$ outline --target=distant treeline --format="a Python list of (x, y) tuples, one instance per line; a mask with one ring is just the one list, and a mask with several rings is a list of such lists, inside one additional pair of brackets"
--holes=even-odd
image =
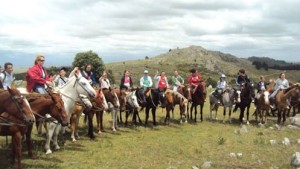
[(263, 69), (267, 71), (269, 68), (279, 70), (300, 70), (300, 64), (298, 63), (289, 63), (282, 60), (277, 60), (266, 57), (258, 57), (252, 56), (247, 59), (251, 61), (254, 66), (255, 64), (256, 69)]

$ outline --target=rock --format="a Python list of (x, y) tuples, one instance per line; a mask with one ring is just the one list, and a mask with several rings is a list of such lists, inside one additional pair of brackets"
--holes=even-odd
[(297, 141), (297, 145), (298, 143), (300, 146), (300, 139), (298, 139)]
[(282, 140), (282, 144), (286, 145), (287, 146), (291, 145), (290, 144), (290, 140), (289, 139), (285, 137), (283, 141)]
[(204, 162), (201, 168), (206, 169), (213, 167), (212, 166), (212, 162), (211, 161), (208, 161)]
[(288, 125), (287, 128), (292, 129), (298, 129), (300, 128), (294, 125)]
[(274, 145), (278, 142), (275, 140), (270, 140), (270, 144), (273, 145)]
[(241, 153), (237, 153), (237, 157), (240, 158), (242, 158), (243, 154)]
[(291, 162), (291, 166), (297, 168), (295, 167), (300, 167), (300, 153), (298, 152), (297, 152), (293, 154), (292, 157)]
[(194, 166), (192, 166), (192, 169), (200, 169), (198, 167)]
[(295, 115), (295, 116), (290, 118), (291, 124), (294, 125), (300, 126), (300, 114), (299, 114)]
[(274, 127), (269, 127), (270, 130), (274, 130)]
[(236, 158), (237, 157), (235, 153), (231, 153), (229, 154), (231, 158)]
[(276, 123), (275, 128), (278, 130), (280, 130), (280, 126), (277, 124)]

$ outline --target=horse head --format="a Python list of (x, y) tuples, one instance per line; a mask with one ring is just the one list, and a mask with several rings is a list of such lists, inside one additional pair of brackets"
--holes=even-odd
[[(190, 102), (192, 99), (191, 90), (191, 86), (189, 84), (185, 84), (187, 85), (183, 85), (185, 86), (181, 88), (181, 90), (179, 90), (179, 94), (180, 93)], [(182, 92), (180, 91), (182, 90)]]
[(126, 98), (128, 104), (133, 108), (139, 108), (140, 107), (138, 101), (136, 94), (137, 91), (135, 89), (134, 91), (127, 93)]
[(1, 98), (7, 98), (6, 100), (2, 101), (3, 106), (5, 106), (7, 110), (5, 112), (9, 113), (17, 118), (22, 120), (26, 123), (31, 124), (35, 121), (35, 118), (30, 106), (29, 103), (25, 97), (21, 95), (20, 91), (15, 88), (9, 88), (8, 86), (7, 91), (8, 92), (5, 92), (7, 96), (6, 97), (2, 95), (1, 94)]
[[(90, 82), (80, 74), (79, 75), (75, 74), (76, 80), (74, 84), (74, 88), (76, 86), (76, 89), (79, 94), (84, 94), (89, 96), (93, 98), (97, 97), (96, 96), (96, 92), (95, 89), (91, 86)], [(79, 85), (76, 85), (77, 83)]]
[(101, 88), (97, 88), (95, 89), (97, 93), (94, 103), (95, 101), (96, 106), (95, 104), (96, 107), (101, 109), (104, 110), (108, 110), (108, 105), (105, 97), (103, 93)]
[(165, 91), (158, 89), (156, 89), (157, 96), (157, 100), (161, 107), (163, 108), (167, 107), (166, 106)]
[(107, 102), (112, 104), (114, 106), (112, 107), (118, 108), (120, 107), (120, 103), (116, 92), (115, 93), (115, 89), (107, 89), (103, 91)]
[(127, 95), (125, 91), (126, 90), (116, 90), (116, 94), (117, 93), (120, 105), (120, 109), (121, 111), (125, 111), (126, 109), (126, 102), (127, 96), (126, 98)]
[(51, 116), (58, 120), (62, 125), (63, 126), (67, 126), (68, 124), (68, 116), (64, 106), (64, 103), (60, 94), (59, 93), (55, 93), (50, 90), (48, 90), (49, 95), (50, 95), (52, 100), (54, 104), (53, 107), (50, 108), (58, 111), (50, 111)]

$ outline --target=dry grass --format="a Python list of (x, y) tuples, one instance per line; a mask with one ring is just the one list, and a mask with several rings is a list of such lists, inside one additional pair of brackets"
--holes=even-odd
[[(237, 134), (240, 126), (237, 120), (239, 113), (233, 113), (233, 124), (224, 124), (220, 121), (208, 120), (208, 105), (206, 105), (204, 111), (205, 121), (180, 125), (178, 120), (174, 120), (169, 126), (163, 124), (165, 114), (165, 110), (158, 109), (157, 116), (160, 125), (153, 127), (151, 123), (147, 128), (142, 126), (134, 127), (131, 125), (128, 127), (122, 127), (115, 133), (110, 130), (110, 115), (105, 113), (105, 126), (106, 132), (97, 136), (97, 140), (90, 140), (87, 136), (86, 127), (81, 123), (80, 133), (81, 137), (77, 142), (73, 143), (68, 140), (61, 150), (49, 155), (45, 155), (43, 151), (44, 137), (37, 136), (36, 130), (33, 131), (34, 149), (38, 159), (34, 160), (29, 159), (24, 150), (23, 159), (24, 168), (58, 168), (83, 169), (88, 168), (92, 169), (101, 168), (122, 168), (126, 169), (139, 168), (155, 169), (160, 168), (190, 168), (195, 165), (200, 168), (205, 161), (211, 161), (214, 168), (259, 168), (263, 169), (275, 166), (281, 168), (289, 168), (290, 158), (295, 151), (299, 151), (300, 147), (296, 142), (300, 137), (299, 130), (292, 130), (285, 127), (281, 130), (272, 130), (268, 127), (275, 125), (275, 118), (269, 118), (267, 127), (258, 127), (254, 121), (247, 127), (249, 132), (244, 134)], [(9, 168), (10, 148), (5, 145), (5, 138), (1, 136), (0, 145), (2, 145), (0, 159), (0, 164), (1, 168)], [(288, 137), (291, 141), (291, 146), (286, 147), (280, 143), (284, 137)], [(228, 155), (231, 153), (243, 153), (242, 158), (233, 158)], [(270, 145), (269, 140), (276, 139), (278, 145)], [(175, 118), (179, 119), (178, 110), (176, 110)], [(219, 110), (219, 119), (222, 119), (221, 110)], [(140, 112), (140, 113), (144, 121), (144, 113)]]

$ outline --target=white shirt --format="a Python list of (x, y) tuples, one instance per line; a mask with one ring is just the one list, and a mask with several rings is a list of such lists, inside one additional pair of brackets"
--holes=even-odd
[(217, 84), (217, 88), (220, 89), (224, 89), (228, 86), (227, 85), (226, 81), (218, 81)]
[(283, 80), (279, 78), (275, 81), (275, 85), (274, 89), (276, 90), (280, 88), (283, 89), (287, 89), (289, 87), (289, 83), (288, 80), (285, 79)]
[[(13, 73), (10, 74), (5, 71), (3, 72), (1, 72), (0, 75), (0, 79), (2, 83), (5, 90), (7, 90), (7, 87), (11, 87), (12, 82), (16, 79), (14, 78)], [(6, 74), (6, 78), (4, 74), (4, 72)], [(4, 78), (4, 82), (3, 80)]]

